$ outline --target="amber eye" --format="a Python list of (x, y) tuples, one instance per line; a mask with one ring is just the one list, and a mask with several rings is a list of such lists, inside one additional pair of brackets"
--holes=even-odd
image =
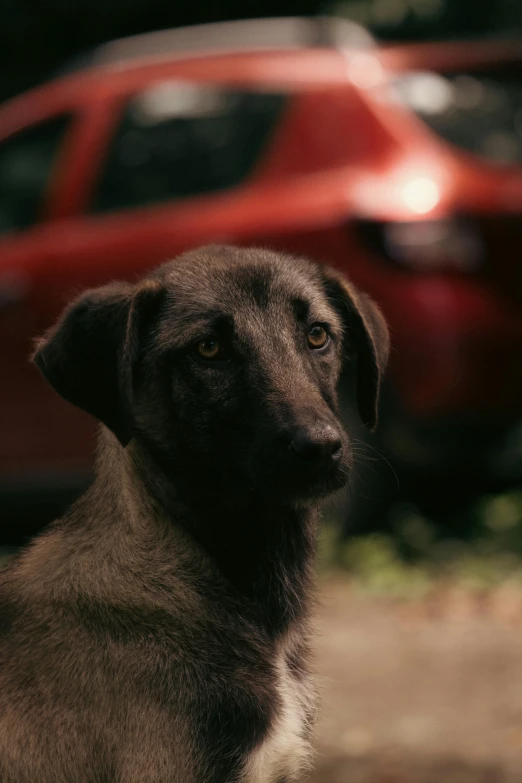
[(313, 349), (319, 349), (324, 347), (327, 343), (329, 339), (328, 333), (321, 325), (315, 324), (310, 329), (307, 336), (308, 346)]
[(206, 359), (213, 359), (218, 357), (221, 351), (221, 347), (218, 341), (209, 337), (208, 339), (202, 340), (197, 344), (196, 348), (199, 355)]

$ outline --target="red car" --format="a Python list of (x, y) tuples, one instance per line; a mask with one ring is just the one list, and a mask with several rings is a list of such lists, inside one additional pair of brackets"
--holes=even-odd
[(10, 501), (79, 485), (89, 472), (94, 444), (94, 422), (50, 390), (28, 360), (33, 338), (49, 326), (74, 292), (117, 278), (130, 278), (192, 246), (220, 242), (267, 245), (335, 264), (380, 302), (391, 325), (394, 349), (383, 413), (381, 444), (395, 459), (431, 471), (472, 470), (512, 478), (520, 468), (518, 427), (522, 412), (522, 275), (520, 261), (522, 250), (522, 48), (515, 42), (377, 48), (362, 29), (336, 21), (295, 19), (226, 24), (154, 34), (109, 44), (97, 51), (79, 68), (0, 107), (0, 495)]

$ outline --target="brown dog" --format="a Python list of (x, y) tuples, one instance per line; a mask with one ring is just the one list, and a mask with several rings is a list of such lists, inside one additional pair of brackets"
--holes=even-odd
[(357, 354), (358, 407), (365, 423), (375, 426), (380, 379), (388, 354), (388, 332), (377, 306), (333, 271), (264, 250), (207, 247), (160, 267), (139, 284), (116, 283), (82, 294), (41, 341), (33, 359), (58, 393), (102, 421), (95, 483), (67, 514), (12, 561), (0, 580), (0, 780), (4, 783), (274, 783), (293, 781), (307, 760), (315, 693), (308, 672), (308, 621), (319, 499), (344, 485), (351, 463), (350, 442), (339, 420), (337, 389), (342, 367), (351, 372), (350, 355)]

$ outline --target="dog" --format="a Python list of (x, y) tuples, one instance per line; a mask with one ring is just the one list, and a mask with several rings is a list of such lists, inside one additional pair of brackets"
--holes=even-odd
[(94, 484), (67, 512), (13, 559), (2, 574), (0, 592), (0, 780), (4, 783), (291, 783), (308, 763), (316, 700), (309, 651), (314, 558), (320, 501), (344, 486), (352, 465), (350, 441), (341, 421), (338, 394), (341, 373), (356, 373), (357, 405), (364, 424), (375, 427), (380, 384), (389, 349), (387, 326), (377, 305), (334, 270), (267, 250), (212, 246), (187, 253), (153, 271), (139, 283), (113, 283), (86, 292), (68, 306), (57, 323), (38, 342), (33, 359), (47, 381), (66, 399), (101, 422)]

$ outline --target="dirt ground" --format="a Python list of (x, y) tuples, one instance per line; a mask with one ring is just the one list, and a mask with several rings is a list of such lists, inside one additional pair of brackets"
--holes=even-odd
[(322, 708), (317, 740), (318, 755), (310, 783), (438, 783), (445, 780), (449, 783), (522, 783), (522, 596), (519, 588), (504, 587), (486, 598), (457, 588), (446, 587), (418, 603), (364, 597), (341, 578), (325, 581), (318, 613), (317, 668), (321, 680)]

